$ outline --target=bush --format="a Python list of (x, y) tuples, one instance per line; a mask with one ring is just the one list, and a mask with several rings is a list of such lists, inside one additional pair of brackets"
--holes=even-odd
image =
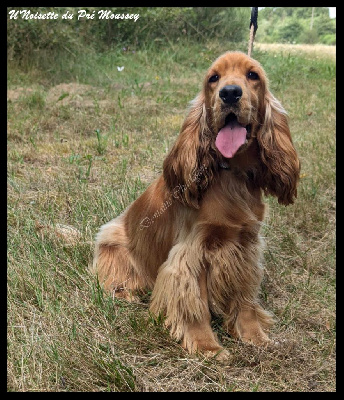
[(304, 30), (300, 36), (300, 42), (303, 43), (308, 44), (312, 44), (319, 43), (319, 37), (316, 29), (311, 29), (313, 30), (308, 29), (306, 30)]
[[(70, 7), (30, 7), (31, 13), (41, 13), (54, 12), (59, 14), (58, 19), (54, 20), (23, 19), (19, 17), (11, 20), (8, 13), (7, 44), (9, 59), (28, 59), (32, 56), (33, 52), (41, 49), (55, 51), (65, 50), (74, 53), (87, 49), (105, 50), (110, 47), (129, 46), (139, 46), (156, 42), (172, 42), (185, 38), (196, 41), (202, 41), (217, 38), (222, 38), (231, 42), (239, 42), (248, 37), (248, 30), (250, 18), (250, 7), (244, 7), (111, 7), (105, 9), (115, 14), (132, 13), (141, 15), (137, 21), (105, 19), (100, 20), (97, 16), (101, 7), (83, 7), (89, 14), (95, 13), (95, 20), (77, 19), (77, 12), (82, 8)], [(60, 17), (68, 11), (75, 16), (70, 20), (65, 20)], [(8, 7), (8, 12), (13, 9), (20, 11), (29, 7)]]
[(322, 43), (328, 45), (336, 45), (336, 35), (334, 34), (328, 34), (326, 35), (325, 35), (320, 38), (321, 42)]
[(302, 25), (296, 20), (292, 20), (278, 30), (278, 41), (282, 43), (291, 43), (297, 41), (297, 39), (301, 33), (303, 29)]

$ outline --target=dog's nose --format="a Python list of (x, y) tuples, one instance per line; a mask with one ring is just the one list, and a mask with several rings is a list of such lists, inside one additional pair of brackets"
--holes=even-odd
[(242, 95), (242, 89), (240, 86), (236, 85), (226, 85), (220, 90), (219, 95), (223, 102), (227, 104), (233, 104), (237, 102), (238, 102)]

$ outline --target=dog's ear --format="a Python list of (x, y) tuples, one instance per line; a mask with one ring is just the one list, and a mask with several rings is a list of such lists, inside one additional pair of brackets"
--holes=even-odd
[(293, 203), (297, 195), (297, 186), (299, 178), (300, 168), (300, 162), (293, 144), (289, 128), (287, 115), (286, 112), (278, 100), (267, 89), (264, 101), (263, 120), (261, 128), (257, 133), (257, 137), (260, 148), (260, 153), (262, 161), (266, 167), (265, 172), (262, 178), (262, 185), (266, 194), (270, 194), (277, 197), (279, 203), (286, 205)]
[(187, 116), (184, 121), (178, 138), (165, 160), (163, 164), (163, 174), (167, 186), (175, 198), (185, 204), (194, 208), (199, 208), (199, 202), (212, 177), (212, 160), (210, 148), (209, 131), (206, 119), (206, 111), (203, 92), (201, 92), (192, 102)]

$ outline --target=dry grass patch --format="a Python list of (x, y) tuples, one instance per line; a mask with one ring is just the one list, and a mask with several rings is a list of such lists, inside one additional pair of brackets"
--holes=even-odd
[(332, 59), (336, 59), (336, 46), (330, 45), (315, 44), (315, 45), (302, 44), (298, 44), (266, 43), (260, 43), (256, 42), (255, 46), (258, 50), (271, 52), (276, 53), (298, 55), (301, 53), (304, 55), (315, 57), (315, 59), (319, 57), (327, 57)]

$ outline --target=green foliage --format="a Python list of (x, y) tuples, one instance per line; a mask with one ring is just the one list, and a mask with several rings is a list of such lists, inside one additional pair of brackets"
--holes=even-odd
[(335, 45), (336, 43), (336, 35), (334, 34), (327, 34), (321, 37), (321, 43), (328, 45)]
[(298, 42), (308, 44), (315, 44), (319, 42), (319, 37), (317, 32), (315, 29), (309, 30), (311, 29), (306, 29), (308, 30), (305, 30), (300, 34)]
[(288, 23), (284, 25), (278, 30), (279, 42), (283, 43), (284, 42), (290, 43), (294, 41), (295, 38), (299, 37), (303, 29), (301, 23), (296, 20), (291, 19)]
[[(200, 41), (219, 38), (234, 42), (239, 42), (247, 38), (250, 13), (250, 7), (105, 7), (8, 7), (7, 44), (9, 58), (28, 61), (37, 50), (44, 50), (58, 52), (63, 51), (75, 56), (80, 52), (99, 51), (123, 47), (132, 49), (138, 49), (145, 45), (160, 43), (163, 45), (185, 39)], [(60, 16), (55, 20), (24, 19), (19, 15), (17, 19), (10, 19), (9, 10), (21, 11), (28, 8), (32, 14), (54, 12)], [(99, 19), (98, 14), (99, 10), (105, 10), (115, 14), (139, 14), (137, 21), (129, 20)], [(89, 14), (95, 14), (94, 19), (90, 20), (83, 18), (78, 21), (78, 14), (79, 10), (84, 10)], [(73, 19), (61, 19), (66, 12), (74, 15)]]
[(305, 43), (312, 44), (319, 43), (336, 45), (336, 20), (329, 17), (328, 7), (313, 7), (300, 7), (266, 7), (259, 12), (259, 28), (257, 32), (257, 41), (268, 43)]

